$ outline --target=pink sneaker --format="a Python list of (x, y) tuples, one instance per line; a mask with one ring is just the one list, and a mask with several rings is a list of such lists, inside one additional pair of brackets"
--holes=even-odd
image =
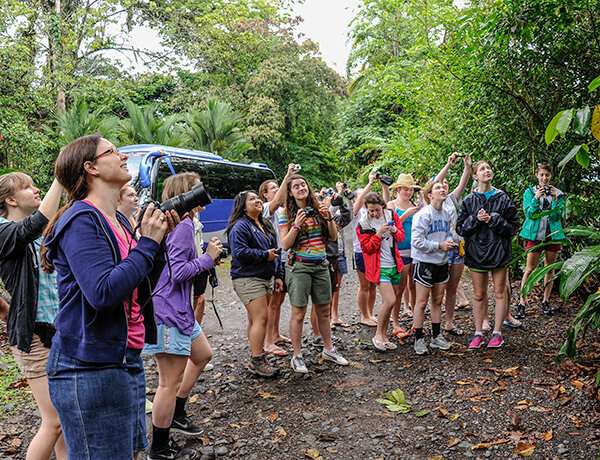
[(493, 334), (491, 340), (487, 343), (487, 348), (499, 348), (503, 345), (504, 341), (502, 335), (500, 334)]
[(483, 336), (481, 335), (475, 335), (469, 345), (469, 348), (472, 349), (480, 348), (482, 345), (483, 340)]

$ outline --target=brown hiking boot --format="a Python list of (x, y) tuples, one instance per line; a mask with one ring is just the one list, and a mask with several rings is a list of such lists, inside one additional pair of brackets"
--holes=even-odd
[(249, 372), (255, 375), (263, 377), (272, 377), (278, 373), (278, 369), (270, 364), (267, 360), (264, 354), (262, 354), (257, 356), (253, 356), (250, 363), (248, 367)]

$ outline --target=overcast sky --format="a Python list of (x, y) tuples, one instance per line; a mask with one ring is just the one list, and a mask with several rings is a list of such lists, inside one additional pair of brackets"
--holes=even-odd
[(326, 63), (340, 74), (345, 75), (345, 68), (350, 49), (347, 35), (349, 30), (349, 24), (355, 15), (356, 8), (361, 0), (305, 0), (304, 4), (298, 5), (293, 9), (293, 14), (301, 16), (304, 20), (299, 27), (299, 31), (319, 44), (322, 56)]

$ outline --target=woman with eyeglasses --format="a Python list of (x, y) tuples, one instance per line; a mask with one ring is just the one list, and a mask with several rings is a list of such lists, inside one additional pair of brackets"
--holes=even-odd
[(74, 140), (61, 151), (55, 163), (55, 176), (68, 193), (69, 201), (50, 222), (45, 231), (41, 251), (42, 266), (47, 273), (56, 270), (60, 301), (58, 314), (54, 322), (56, 329), (46, 369), (51, 400), (60, 418), (69, 458), (84, 459), (118, 459), (129, 460), (148, 446), (145, 423), (145, 384), (143, 363), (140, 354), (145, 342), (156, 342), (156, 326), (151, 293), (164, 265), (164, 255), (160, 247), (165, 233), (179, 221), (175, 213), (163, 213), (150, 204), (141, 222), (139, 241), (135, 236), (128, 219), (117, 211), (120, 188), (132, 178), (127, 167), (127, 157), (97, 133)]
[(18, 172), (12, 172), (0, 176), (0, 277), (11, 296), (11, 304), (7, 309), (7, 332), (12, 353), (23, 376), (27, 379), (41, 416), (41, 425), (27, 449), (27, 459), (49, 459), (54, 449), (57, 460), (66, 460), (67, 452), (58, 416), (51, 403), (45, 370), (55, 329), (53, 323), (59, 308), (59, 301), (55, 275), (48, 275), (40, 270), (39, 248), (43, 231), (48, 222), (57, 212), (63, 187), (55, 180), (43, 200), (40, 197), (40, 190), (34, 186), (33, 181), (28, 175)]
[[(565, 234), (559, 231), (563, 229), (561, 211), (565, 204), (566, 194), (554, 186), (549, 184), (553, 176), (552, 164), (548, 163), (539, 163), (536, 174), (539, 183), (534, 187), (528, 186), (524, 194), (523, 207), (526, 218), (519, 236), (526, 240), (526, 249), (531, 250), (527, 255), (527, 263), (521, 283), (521, 289), (530, 275), (537, 266), (542, 252), (545, 254), (544, 265), (548, 266), (556, 262), (558, 252), (561, 248), (561, 241), (565, 239)], [(555, 312), (550, 305), (549, 300), (553, 285), (554, 270), (550, 270), (544, 277), (545, 286), (541, 308), (543, 313), (549, 315)], [(515, 316), (517, 318), (524, 318), (527, 303), (521, 293)], [(550, 211), (550, 213), (541, 216), (539, 214)], [(539, 247), (535, 247), (543, 243), (546, 245)]]
[(267, 361), (263, 347), (267, 328), (269, 299), (273, 292), (280, 292), (283, 285), (283, 278), (281, 262), (279, 257), (281, 250), (277, 248), (277, 238), (272, 224), (263, 215), (263, 204), (256, 192), (247, 190), (238, 194), (235, 198), (233, 208), (226, 231), (232, 255), (231, 264), (231, 274), (234, 290), (246, 308), (248, 315), (248, 335), (251, 351), (251, 359), (247, 369), (253, 374), (263, 377), (273, 377), (279, 370)]

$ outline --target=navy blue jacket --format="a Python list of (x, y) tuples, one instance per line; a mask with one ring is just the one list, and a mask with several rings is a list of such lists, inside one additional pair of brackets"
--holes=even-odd
[(275, 236), (263, 233), (255, 221), (246, 216), (244, 216), (236, 222), (230, 230), (228, 236), (228, 241), (232, 257), (230, 274), (232, 279), (247, 277), (256, 277), (264, 279), (269, 279), (274, 276), (283, 280), (283, 268), (279, 257), (272, 261), (268, 261), (268, 250), (277, 248)]
[[(145, 343), (156, 343), (156, 325), (151, 294), (164, 266), (164, 252), (154, 240), (142, 237), (126, 258), (121, 260), (117, 240), (107, 220), (96, 208), (82, 201), (76, 201), (59, 219), (44, 244), (49, 247), (48, 258), (55, 266), (57, 273), (57, 282), (60, 299), (59, 313), (54, 321), (57, 331), (53, 339), (53, 345), (66, 355), (83, 361), (95, 363), (118, 363), (124, 361), (128, 337), (127, 316), (124, 304), (135, 288), (138, 288), (138, 302), (142, 308), (146, 333)], [(130, 224), (125, 217), (117, 213), (120, 222), (132, 232)]]

